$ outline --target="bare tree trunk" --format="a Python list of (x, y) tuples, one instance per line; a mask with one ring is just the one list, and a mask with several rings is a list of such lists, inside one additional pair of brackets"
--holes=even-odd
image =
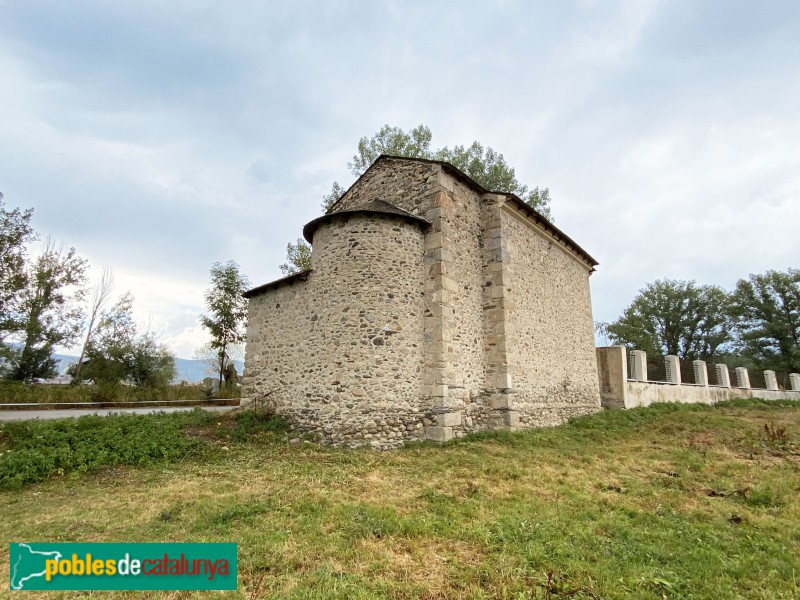
[(225, 365), (225, 345), (220, 349), (219, 360), (219, 386), (221, 391), (223, 385), (223, 381)]
[(96, 285), (93, 291), (89, 323), (85, 340), (80, 353), (75, 372), (74, 381), (80, 383), (80, 375), (86, 351), (98, 317), (103, 307), (108, 300), (115, 285), (113, 272), (108, 265), (104, 265), (100, 280)]

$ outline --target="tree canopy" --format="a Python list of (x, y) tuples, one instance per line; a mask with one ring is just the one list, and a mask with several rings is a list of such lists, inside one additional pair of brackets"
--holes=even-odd
[(74, 369), (76, 378), (90, 379), (100, 383), (116, 384), (122, 382), (144, 387), (157, 388), (167, 385), (175, 378), (176, 373), (174, 357), (164, 345), (158, 343), (156, 336), (149, 331), (139, 335), (133, 315), (133, 296), (129, 291), (120, 297), (115, 304), (100, 314), (96, 328), (91, 333), (87, 343), (86, 351), (87, 363), (81, 368)]
[(701, 286), (692, 281), (686, 281), (665, 279), (649, 283), (637, 295), (616, 321), (607, 325), (607, 333), (613, 342), (643, 351), (653, 355), (675, 355), (684, 360), (707, 359), (719, 354), (725, 344), (733, 339), (732, 322), (730, 315), (728, 294), (720, 287), (707, 285)]
[(280, 265), (281, 272), (286, 276), (303, 271), (307, 270), (311, 268), (311, 246), (299, 237), (295, 245), (291, 243), (287, 244), (287, 262)]
[(469, 176), (487, 190), (515, 194), (547, 218), (551, 218), (549, 189), (530, 188), (517, 180), (514, 168), (507, 164), (502, 154), (489, 147), (484, 147), (479, 141), (474, 141), (468, 146), (459, 145), (452, 148), (445, 146), (438, 149), (431, 149), (432, 132), (426, 125), (420, 125), (407, 132), (398, 127), (392, 127), (387, 124), (371, 137), (363, 137), (359, 140), (358, 149), (348, 166), (355, 177), (361, 176), (381, 154), (437, 160), (448, 162)]
[(113, 307), (106, 309), (113, 287), (113, 275), (109, 267), (105, 267), (91, 297), (87, 318), (86, 306), (88, 261), (78, 255), (75, 249), (47, 238), (41, 253), (32, 259), (28, 255), (28, 246), (37, 236), (30, 223), (33, 210), (5, 209), (0, 193), (0, 377), (23, 381), (49, 378), (57, 374), (57, 362), (53, 355), (57, 348), (73, 346), (83, 331), (85, 336), (78, 363), (69, 369), (77, 382), (87, 379), (113, 383), (124, 382), (135, 385), (160, 386), (169, 383), (175, 376), (174, 358), (167, 348), (158, 342), (153, 333), (138, 334), (132, 315), (132, 297), (126, 293)]
[(737, 346), (741, 353), (764, 367), (787, 372), (800, 372), (800, 270), (791, 268), (784, 272), (770, 270), (763, 274), (750, 275), (748, 279), (739, 280), (732, 295), (732, 311), (739, 333)]
[(85, 296), (86, 271), (88, 264), (86, 260), (78, 256), (75, 249), (56, 244), (48, 239), (43, 252), (32, 264), (28, 265), (25, 279), (26, 283), (19, 300), (16, 336), (20, 341), (18, 345), (7, 346), (5, 350), (11, 379), (27, 381), (37, 378), (53, 377), (56, 373), (56, 361), (51, 357), (56, 346), (68, 346), (76, 341), (82, 329), (84, 312), (81, 304)]
[(3, 196), (0, 192), (0, 344), (10, 332), (19, 329), (20, 305), (22, 298), (22, 293), (28, 281), (28, 274), (26, 270), (27, 254), (27, 244), (35, 239), (36, 235), (30, 223), (33, 213), (33, 209), (23, 210), (16, 208), (8, 211), (4, 206)]
[(699, 286), (695, 282), (666, 279), (647, 284), (617, 320), (609, 324), (597, 323), (596, 332), (616, 343), (657, 355), (664, 354), (678, 355), (681, 359), (714, 359), (724, 363), (785, 372), (800, 372), (800, 269), (791, 268), (784, 272), (771, 270), (763, 274), (754, 274), (738, 281), (733, 292), (729, 293), (717, 286)]

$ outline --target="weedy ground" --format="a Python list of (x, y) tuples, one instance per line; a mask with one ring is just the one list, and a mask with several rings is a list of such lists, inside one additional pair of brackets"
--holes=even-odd
[[(709, 406), (673, 405), (600, 413), (553, 429), (479, 434), (441, 446), (417, 445), (390, 452), (333, 449), (306, 442), (291, 444), (279, 421), (255, 415), (222, 418), (198, 412), (183, 417), (153, 416), (149, 428), (169, 452), (140, 460), (112, 459), (111, 465), (69, 466), (50, 472), (41, 484), (10, 479), (0, 498), (0, 593), (8, 594), (9, 541), (95, 542), (230, 541), (239, 543), (239, 590), (217, 595), (234, 598), (797, 598), (800, 594), (800, 407), (797, 403), (748, 400)], [(0, 428), (0, 453), (21, 452), (26, 433)], [(162, 592), (162, 598), (204, 598), (207, 592)], [(135, 593), (93, 593), (99, 597), (137, 597)], [(62, 436), (36, 431), (48, 443)], [(78, 593), (53, 593), (49, 597), (79, 597)], [(9, 468), (0, 455), (0, 477)]]

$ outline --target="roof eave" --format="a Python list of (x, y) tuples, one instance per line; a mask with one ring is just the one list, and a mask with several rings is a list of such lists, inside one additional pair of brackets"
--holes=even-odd
[(306, 281), (311, 273), (313, 269), (307, 269), (273, 281), (251, 289), (243, 293), (242, 296), (247, 299), (260, 295), (272, 289), (298, 281)]
[(401, 214), (402, 213), (365, 209), (353, 209), (328, 213), (317, 218), (306, 224), (303, 229), (303, 236), (309, 243), (313, 243), (313, 234), (320, 226), (333, 220), (339, 218), (348, 218), (355, 215), (372, 216), (380, 216), (398, 219), (416, 223), (425, 228), (430, 227), (430, 222), (422, 218), (409, 213)]

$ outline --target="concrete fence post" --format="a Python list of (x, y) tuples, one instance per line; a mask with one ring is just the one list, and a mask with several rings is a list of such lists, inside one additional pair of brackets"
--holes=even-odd
[(714, 367), (716, 371), (718, 385), (722, 387), (730, 388), (731, 384), (729, 375), (729, 371), (727, 365), (715, 364)]
[(775, 391), (779, 390), (775, 371), (771, 370), (764, 370), (764, 376), (766, 385), (766, 389)]
[(749, 374), (747, 368), (743, 367), (736, 367), (737, 387), (741, 388), (750, 389), (750, 385)]
[(708, 387), (708, 381), (707, 366), (705, 361), (701, 360), (692, 361), (695, 377), (695, 383), (701, 386)]
[(796, 391), (800, 391), (800, 374), (796, 373), (791, 373), (789, 376), (790, 380), (790, 384), (791, 390)]
[(667, 381), (672, 384), (681, 385), (681, 376), (678, 356), (672, 355), (667, 355), (665, 358), (665, 365), (667, 377)]
[(626, 348), (620, 346), (596, 348), (596, 354), (602, 407), (607, 408), (626, 408), (627, 392), (628, 366), (626, 360)]
[(631, 371), (629, 374), (630, 379), (638, 381), (647, 381), (647, 366), (646, 353), (643, 351), (633, 350), (630, 352), (631, 358)]

